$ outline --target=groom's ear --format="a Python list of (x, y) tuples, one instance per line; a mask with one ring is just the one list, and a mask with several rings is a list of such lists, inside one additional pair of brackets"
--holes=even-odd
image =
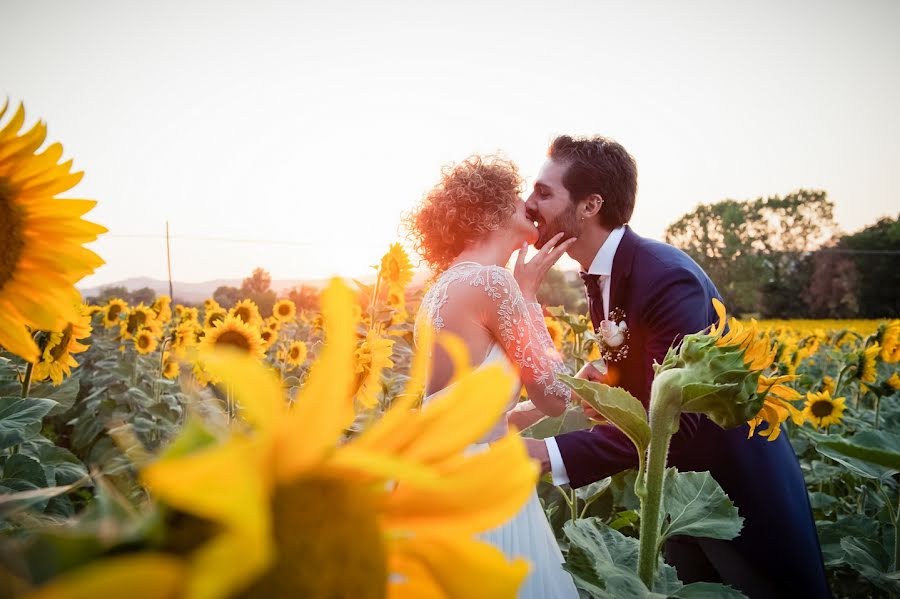
[(600, 211), (604, 202), (603, 198), (598, 194), (590, 194), (585, 198), (582, 216), (588, 219), (591, 219), (597, 215)]

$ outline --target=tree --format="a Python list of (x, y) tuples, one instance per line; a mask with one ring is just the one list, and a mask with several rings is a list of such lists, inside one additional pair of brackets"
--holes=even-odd
[(854, 261), (859, 275), (859, 316), (866, 318), (895, 318), (900, 316), (900, 269), (897, 265), (900, 258), (900, 216), (894, 218), (886, 217), (882, 218), (872, 225), (854, 234), (843, 237), (835, 250)]
[(287, 296), (296, 306), (298, 311), (306, 310), (315, 311), (319, 310), (319, 299), (320, 293), (315, 287), (305, 284), (289, 289)]
[(684, 250), (709, 274), (723, 296), (730, 311), (743, 314), (754, 313), (766, 316), (797, 317), (805, 312), (805, 304), (798, 298), (802, 290), (806, 290), (812, 271), (809, 255), (833, 237), (837, 229), (833, 216), (833, 204), (823, 191), (802, 189), (782, 197), (776, 196), (744, 202), (725, 200), (709, 205), (701, 205), (668, 227), (665, 236), (666, 241)]
[(131, 298), (131, 303), (136, 305), (142, 303), (148, 306), (152, 304), (156, 297), (156, 293), (151, 287), (144, 287), (134, 291), (130, 294)]
[(241, 289), (231, 286), (220, 286), (213, 292), (213, 298), (221, 307), (228, 309), (232, 308), (242, 297)]
[(587, 313), (587, 302), (584, 287), (579, 277), (570, 278), (560, 269), (554, 267), (549, 270), (537, 292), (537, 299), (544, 306), (564, 306), (567, 312), (574, 313)]
[(272, 309), (276, 300), (276, 293), (271, 290), (271, 277), (269, 272), (260, 267), (255, 268), (250, 277), (244, 279), (240, 290), (243, 297), (254, 301), (258, 307), (262, 316), (265, 317), (272, 315)]
[(843, 255), (823, 250), (815, 253), (812, 259), (814, 266), (808, 291), (804, 296), (810, 311), (809, 315), (815, 318), (852, 318), (857, 316), (859, 311), (858, 296), (858, 271), (853, 260)]

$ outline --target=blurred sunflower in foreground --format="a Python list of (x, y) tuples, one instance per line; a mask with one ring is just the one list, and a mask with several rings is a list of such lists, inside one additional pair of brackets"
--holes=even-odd
[(223, 597), (392, 597), (456, 597), (475, 598), (513, 597), (529, 568), (522, 560), (510, 563), (500, 551), (473, 536), (506, 520), (522, 506), (533, 489), (538, 472), (513, 432), (478, 454), (465, 451), (496, 423), (514, 383), (500, 368), (485, 368), (463, 375), (449, 392), (424, 410), (412, 410), (424, 387), (430, 352), (424, 349), (415, 356), (407, 394), (372, 426), (342, 445), (341, 437), (354, 420), (355, 336), (351, 292), (340, 283), (332, 283), (322, 296), (327, 341), (296, 401), (288, 405), (277, 376), (246, 354), (217, 351), (206, 357), (206, 367), (232, 389), (250, 428), (236, 427), (224, 442), (176, 440), (162, 458), (141, 470), (141, 479), (159, 502), (212, 524), (213, 536), (178, 555), (159, 552), (120, 555), (65, 574), (38, 591), (33, 597), (125, 596), (138, 588), (147, 596), (211, 599)]
[[(42, 354), (32, 337), (32, 330), (61, 331), (70, 323), (78, 322), (81, 316), (81, 295), (73, 285), (105, 262), (100, 257), (83, 246), (108, 230), (104, 227), (80, 218), (95, 206), (96, 201), (80, 199), (57, 199), (56, 195), (73, 187), (81, 180), (83, 173), (71, 172), (72, 160), (59, 163), (63, 150), (58, 142), (37, 153), (46, 139), (46, 124), (39, 122), (26, 132), (20, 134), (26, 116), (21, 105), (0, 131), (0, 345), (30, 362), (36, 362)], [(6, 101), (0, 110), (0, 124), (9, 107)]]

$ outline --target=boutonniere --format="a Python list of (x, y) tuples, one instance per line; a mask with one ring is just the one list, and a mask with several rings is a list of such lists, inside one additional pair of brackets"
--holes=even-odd
[(595, 331), (601, 356), (605, 362), (616, 362), (626, 358), (628, 354), (628, 342), (630, 335), (625, 318), (625, 313), (619, 307), (610, 311), (607, 319), (602, 321)]

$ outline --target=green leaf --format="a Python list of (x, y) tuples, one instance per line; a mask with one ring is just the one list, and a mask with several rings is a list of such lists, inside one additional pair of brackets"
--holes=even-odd
[(674, 568), (660, 561), (659, 573), (652, 592), (643, 584), (637, 573), (639, 546), (637, 539), (625, 536), (606, 525), (599, 518), (587, 518), (566, 522), (563, 530), (570, 543), (565, 569), (572, 574), (577, 587), (589, 593), (594, 597), (617, 599), (624, 597), (662, 597), (677, 591), (681, 586)]
[(37, 487), (47, 487), (47, 480), (40, 463), (33, 458), (20, 454), (15, 454), (6, 460), (3, 471), (3, 479), (18, 479), (27, 481)]
[(883, 479), (900, 472), (900, 435), (883, 431), (862, 431), (847, 439), (837, 435), (826, 435), (805, 429), (801, 429), (807, 435), (816, 441), (816, 448), (818, 452), (842, 464), (858, 475), (868, 478)]
[(846, 563), (846, 555), (841, 543), (842, 538), (853, 536), (867, 538), (873, 538), (877, 536), (878, 528), (877, 522), (868, 516), (853, 514), (845, 516), (839, 516), (836, 521), (816, 521), (816, 525), (824, 561), (826, 566), (831, 567)]
[(557, 378), (569, 386), (575, 393), (589, 404), (611, 423), (621, 430), (633, 443), (640, 456), (644, 455), (650, 440), (650, 429), (647, 419), (647, 414), (643, 404), (624, 389), (560, 374)]
[(28, 437), (28, 427), (36, 424), (39, 426), (43, 418), (56, 404), (54, 400), (35, 398), (28, 398), (2, 397), (0, 401), (0, 450), (6, 449), (14, 445), (24, 442)]
[(662, 508), (666, 516), (661, 533), (660, 544), (673, 535), (683, 535), (728, 540), (737, 537), (742, 527), (743, 521), (734, 505), (719, 485), (708, 472), (679, 472), (674, 468), (668, 468), (665, 475)]
[(576, 489), (576, 495), (579, 499), (588, 504), (594, 501), (608, 489), (611, 483), (611, 477), (605, 478), (590, 484)]
[(546, 417), (541, 419), (522, 431), (523, 436), (536, 439), (543, 439), (578, 430), (585, 430), (592, 426), (591, 422), (585, 415), (580, 405), (575, 405), (570, 407), (561, 415), (554, 417)]
[(672, 599), (727, 599), (731, 598), (735, 599), (747, 597), (743, 593), (729, 586), (717, 583), (699, 582), (684, 586), (674, 593), (668, 596)]
[(894, 596), (900, 595), (900, 582), (897, 572), (893, 571), (893, 565), (888, 551), (878, 542), (869, 538), (845, 537), (840, 543), (845, 552), (846, 563), (862, 575), (874, 585)]

